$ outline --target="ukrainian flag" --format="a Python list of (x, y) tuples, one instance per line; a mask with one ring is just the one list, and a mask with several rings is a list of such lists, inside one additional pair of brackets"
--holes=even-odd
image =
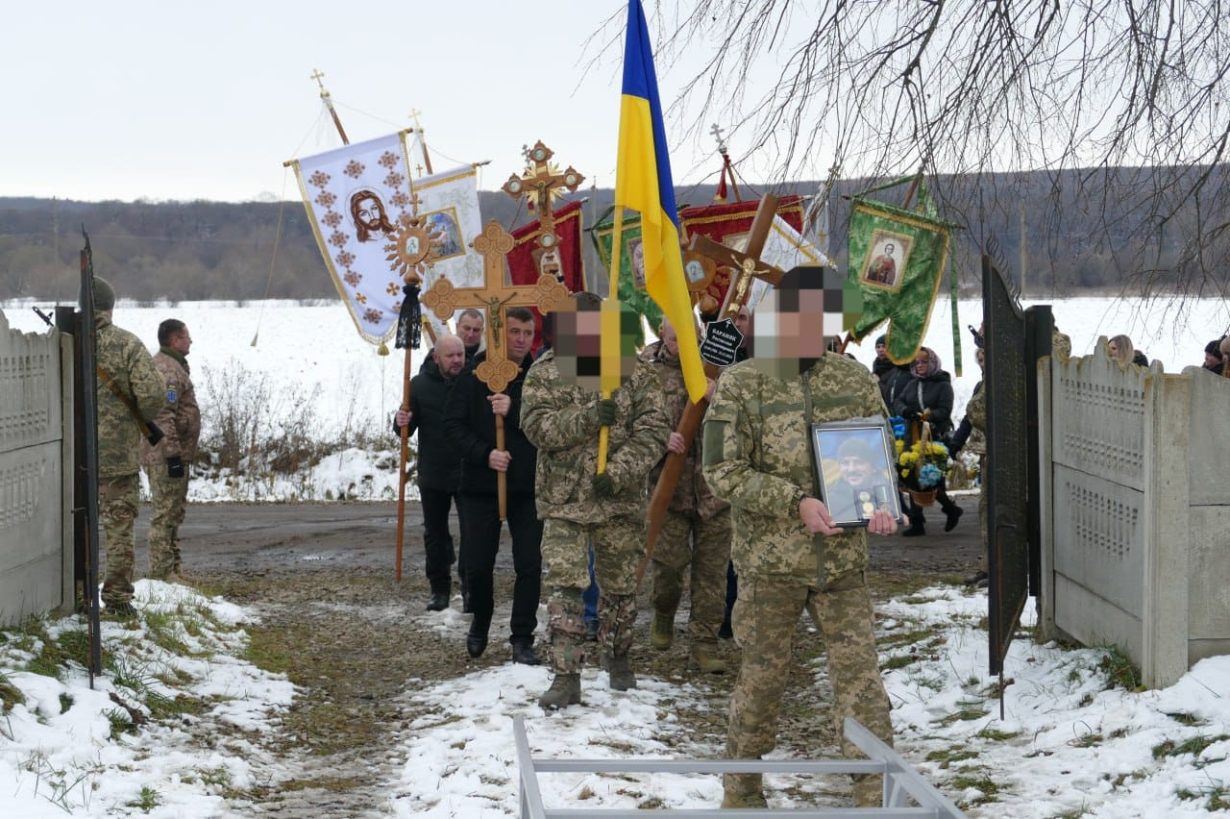
[(615, 198), (614, 205), (634, 209), (640, 213), (646, 289), (677, 331), (682, 370), (691, 400), (696, 403), (703, 397), (707, 384), (695, 334), (689, 330), (696, 325), (682, 265), (679, 222), (651, 46), (641, 0), (630, 0), (623, 78)]

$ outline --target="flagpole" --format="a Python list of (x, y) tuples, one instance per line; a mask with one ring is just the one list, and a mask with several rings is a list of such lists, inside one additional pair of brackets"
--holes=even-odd
[[(619, 299), (618, 288), (621, 274), (622, 254), (622, 227), (624, 206), (616, 204), (614, 208), (614, 217), (611, 254), (612, 262), (608, 285), (608, 299), (618, 311)], [(597, 474), (603, 474), (606, 468), (609, 440), (609, 426), (600, 426), (597, 460)], [(608, 372), (601, 372), (600, 379), (602, 400), (609, 400), (613, 392), (607, 385)], [(600, 354), (600, 365), (603, 370), (611, 363), (608, 355)], [(599, 345), (611, 343), (606, 337), (605, 327)], [(620, 340), (616, 338), (613, 342), (618, 345)], [(615, 364), (619, 367), (619, 362), (616, 358)], [(606, 352), (600, 348), (600, 353)]]
[(350, 142), (334, 106), (330, 93), (323, 84), (324, 73), (318, 69), (314, 69), (313, 74), (309, 77), (318, 83), (320, 90), (320, 96), (331, 116), (333, 122), (344, 144), (349, 146)]

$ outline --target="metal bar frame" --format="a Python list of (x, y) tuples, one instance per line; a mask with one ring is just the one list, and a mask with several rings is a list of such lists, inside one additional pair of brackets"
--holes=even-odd
[[(697, 809), (655, 810), (653, 816), (711, 817), (715, 819), (747, 819), (773, 813), (783, 813), (811, 819), (891, 819), (909, 817), (913, 819), (966, 819), (958, 807), (931, 785), (898, 754), (853, 718), (846, 718), (843, 724), (844, 736), (866, 755), (868, 759), (783, 760), (542, 759), (534, 757), (530, 749), (523, 716), (514, 717), (514, 737), (519, 769), (519, 816), (523, 819), (563, 819), (567, 817), (598, 817), (602, 819), (642, 819), (644, 811), (621, 809), (545, 808), (537, 776), (543, 773), (578, 772), (607, 773), (755, 773), (880, 774), (884, 776), (883, 806), (867, 808), (809, 808), (778, 810), (754, 809), (735, 810)], [(918, 807), (906, 807), (911, 798)]]

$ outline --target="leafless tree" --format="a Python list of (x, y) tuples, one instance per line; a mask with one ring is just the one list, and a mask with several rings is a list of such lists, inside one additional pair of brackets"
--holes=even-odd
[[(1098, 215), (1109, 248), (1146, 288), (1163, 282), (1186, 293), (1226, 293), (1230, 255), (1230, 186), (1225, 164), (1230, 126), (1230, 6), (1220, 0), (824, 0), (684, 0), (656, 5), (658, 61), (663, 70), (687, 68), (689, 77), (670, 107), (689, 138), (698, 138), (715, 120), (729, 125), (755, 174), (778, 181), (825, 177), (830, 166), (840, 167), (842, 176), (882, 179), (922, 170), (946, 181), (937, 192), (948, 211), (972, 229), (986, 208), (1017, 209), (1013, 183), (1027, 171), (1046, 171), (1051, 181), (1052, 248), (1061, 252), (1063, 213), (1073, 207)], [(601, 34), (612, 44), (622, 21), (613, 17)]]

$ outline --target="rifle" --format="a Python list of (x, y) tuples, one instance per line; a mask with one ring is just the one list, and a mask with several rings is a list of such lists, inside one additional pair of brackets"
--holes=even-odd
[[(111, 376), (103, 367), (96, 365), (96, 372), (103, 380), (114, 396), (126, 407), (141, 431), (143, 436), (151, 446), (155, 446), (166, 436), (163, 432), (154, 422), (144, 418), (132, 399), (123, 393)], [(51, 317), (37, 307), (33, 307), (34, 312), (49, 326), (54, 326)]]

